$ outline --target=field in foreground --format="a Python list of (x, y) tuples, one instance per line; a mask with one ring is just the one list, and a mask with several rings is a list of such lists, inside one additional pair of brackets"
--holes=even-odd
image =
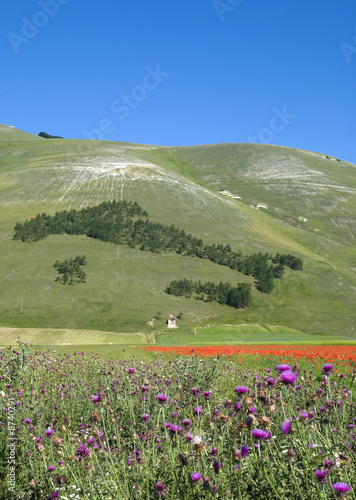
[(18, 338), (26, 338), (27, 342), (35, 346), (44, 346), (48, 345), (52, 346), (69, 345), (123, 345), (128, 344), (141, 345), (149, 343), (151, 335), (142, 333), (128, 333), (107, 332), (92, 330), (60, 329), (24, 328), (14, 328), (0, 327), (0, 345), (6, 346), (9, 345), (16, 345)]
[(284, 345), (288, 344), (325, 345), (356, 345), (356, 338), (352, 336), (338, 335), (307, 334), (287, 327), (268, 325), (238, 325), (230, 326), (226, 325), (215, 326), (196, 328), (185, 328), (174, 330), (163, 329), (155, 332), (122, 333), (93, 330), (70, 329), (30, 328), (20, 328), (0, 327), (0, 346), (16, 345), (19, 338), (24, 339), (33, 346), (42, 347), (51, 347), (72, 346), (76, 351), (80, 348), (86, 350), (107, 348), (124, 345), (131, 346), (157, 345), (161, 346), (212, 345), (222, 345), (277, 344)]
[[(63, 346), (68, 352), (38, 351), (28, 355), (27, 347), (20, 342), (18, 348), (0, 351), (1, 394), (0, 407), (2, 424), (0, 430), (0, 498), (39, 500), (56, 498), (130, 500), (165, 498), (169, 500), (215, 498), (267, 499), (306, 499), (355, 498), (356, 477), (354, 465), (356, 412), (353, 400), (356, 348), (330, 347), (312, 349), (308, 348), (272, 346), (190, 347), (171, 350), (173, 357), (162, 354), (148, 361), (135, 356), (122, 358), (116, 359), (72, 350), (74, 346)], [(158, 346), (138, 347), (143, 353), (148, 349), (165, 349)]]

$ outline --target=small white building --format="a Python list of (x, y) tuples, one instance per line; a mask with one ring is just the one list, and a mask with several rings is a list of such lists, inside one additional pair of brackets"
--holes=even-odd
[(167, 321), (167, 328), (178, 328), (178, 326), (176, 324), (176, 320), (171, 314), (170, 317)]

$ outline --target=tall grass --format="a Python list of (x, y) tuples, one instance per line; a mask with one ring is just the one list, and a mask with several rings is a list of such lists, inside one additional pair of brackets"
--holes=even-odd
[[(111, 359), (81, 352), (58, 355), (52, 352), (29, 353), (21, 342), (17, 351), (10, 349), (3, 351), (0, 362), (1, 386), (0, 411), (2, 423), (0, 431), (0, 498), (33, 500), (49, 498), (102, 499), (200, 499), (204, 498), (279, 499), (321, 499), (340, 498), (339, 488), (349, 489), (348, 498), (355, 498), (356, 475), (354, 466), (356, 413), (352, 399), (352, 386), (356, 373), (352, 363), (326, 366), (317, 357), (279, 368), (289, 360), (274, 356), (198, 357), (194, 355), (170, 358), (160, 356), (149, 362), (134, 357), (125, 360)], [(16, 477), (14, 492), (8, 489), (8, 443), (15, 443)], [(15, 415), (13, 421), (7, 418), (10, 413)]]

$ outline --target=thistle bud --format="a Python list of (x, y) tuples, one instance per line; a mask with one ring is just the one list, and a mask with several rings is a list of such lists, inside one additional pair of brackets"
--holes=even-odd
[(264, 427), (268, 427), (268, 426), (270, 423), (270, 419), (267, 417), (266, 416), (262, 416), (260, 420), (260, 424), (264, 426)]

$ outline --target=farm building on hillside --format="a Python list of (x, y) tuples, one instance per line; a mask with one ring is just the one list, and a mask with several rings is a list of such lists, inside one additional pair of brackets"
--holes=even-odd
[(176, 324), (176, 320), (171, 314), (170, 317), (167, 321), (167, 328), (178, 328), (178, 326)]

